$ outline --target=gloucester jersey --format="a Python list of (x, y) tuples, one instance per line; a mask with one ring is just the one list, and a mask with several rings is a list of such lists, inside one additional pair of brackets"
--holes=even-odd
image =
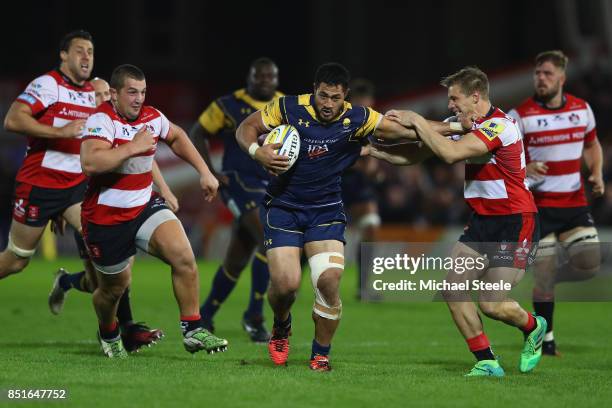
[[(107, 173), (95, 175), (90, 178), (88, 187), (82, 207), (82, 216), (84, 221), (101, 225), (112, 225), (135, 219), (150, 201), (152, 194), (152, 168), (155, 148), (147, 152), (131, 157), (126, 160), (117, 168)], [(159, 138), (165, 139), (169, 135), (170, 124), (168, 120), (161, 112), (150, 106), (144, 106), (136, 120), (129, 121), (117, 113), (110, 101), (102, 104), (88, 120), (84, 131), (83, 140), (92, 139), (98, 139), (108, 142), (114, 148), (131, 141), (135, 134), (145, 125), (154, 136), (156, 144)]]
[(509, 113), (516, 121), (523, 132), (527, 163), (534, 161), (544, 162), (548, 167), (547, 174), (543, 176), (543, 182), (532, 189), (537, 207), (575, 207), (586, 206), (587, 202), (584, 191), (584, 185), (580, 171), (584, 144), (593, 142), (597, 137), (595, 120), (593, 113), (587, 102), (569, 94), (564, 94), (562, 107), (555, 109), (549, 109), (531, 97)]
[[(55, 127), (62, 127), (75, 119), (87, 119), (95, 109), (95, 93), (91, 84), (86, 82), (81, 86), (75, 84), (66, 76), (58, 70), (54, 70), (33, 80), (27, 87), (23, 93), (17, 97), (16, 101), (28, 105), (34, 117), (39, 123)], [(82, 172), (79, 155), (81, 138), (43, 138), (28, 136), (28, 145), (25, 159), (16, 177), (16, 181), (40, 187), (57, 189), (70, 188), (86, 180)]]

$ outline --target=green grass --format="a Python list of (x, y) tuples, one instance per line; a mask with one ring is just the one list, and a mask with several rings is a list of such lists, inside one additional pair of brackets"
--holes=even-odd
[[(0, 390), (0, 405), (8, 404), (5, 391), (10, 388), (52, 388), (68, 390), (68, 399), (61, 402), (12, 402), (16, 406), (73, 406), (86, 407), (155, 406), (256, 407), (297, 407), (488, 406), (560, 406), (600, 407), (608, 405), (612, 399), (612, 327), (610, 323), (611, 303), (567, 303), (557, 305), (555, 332), (564, 357), (556, 359), (545, 358), (533, 374), (521, 375), (517, 367), (522, 337), (517, 330), (490, 320), (485, 321), (486, 331), (507, 373), (503, 379), (464, 378), (463, 374), (473, 365), (473, 359), (452, 322), (444, 303), (422, 303), (360, 304), (354, 300), (355, 272), (349, 268), (343, 281), (344, 317), (332, 347), (332, 373), (312, 373), (307, 367), (313, 331), (310, 315), (313, 295), (307, 278), (293, 312), (292, 350), (288, 367), (274, 367), (268, 359), (265, 346), (251, 344), (240, 327), (240, 317), (246, 304), (250, 277), (245, 275), (216, 318), (217, 333), (230, 340), (228, 353), (211, 355), (200, 353), (192, 356), (183, 350), (177, 321), (178, 313), (172, 294), (169, 272), (163, 264), (150, 258), (137, 260), (133, 278), (132, 302), (136, 318), (165, 330), (166, 336), (159, 344), (121, 361), (103, 358), (95, 340), (97, 325), (89, 294), (71, 292), (61, 316), (52, 316), (47, 309), (47, 296), (52, 280), (52, 272), (61, 264), (75, 270), (80, 267), (77, 260), (67, 259), (57, 263), (34, 260), (25, 272), (0, 282)], [(208, 289), (215, 264), (201, 263), (202, 296)]]

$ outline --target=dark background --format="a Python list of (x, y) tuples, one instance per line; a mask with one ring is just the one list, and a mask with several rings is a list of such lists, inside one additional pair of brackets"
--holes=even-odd
[[(511, 1), (483, 0), (466, 1), (434, 0), (420, 3), (390, 1), (338, 0), (247, 2), (111, 0), (103, 2), (66, 1), (29, 1), (11, 2), (9, 19), (5, 19), (0, 27), (4, 46), (0, 76), (28, 80), (52, 67), (58, 59), (58, 41), (70, 29), (85, 28), (93, 34), (96, 45), (94, 75), (108, 78), (114, 66), (123, 63), (132, 63), (141, 67), (150, 79), (186, 81), (204, 92), (202, 103), (213, 95), (226, 93), (242, 85), (248, 63), (263, 54), (276, 60), (281, 70), (282, 89), (291, 94), (310, 89), (314, 70), (319, 64), (331, 60), (343, 63), (357, 76), (370, 78), (376, 82), (381, 97), (388, 97), (437, 82), (441, 76), (467, 64), (474, 64), (489, 72), (528, 62), (542, 49), (564, 48), (563, 32), (560, 22), (559, 0), (519, 0)], [(577, 10), (582, 19), (590, 21), (590, 15), (596, 12), (595, 1), (581, 1)], [(597, 30), (592, 24), (584, 24), (580, 29)]]

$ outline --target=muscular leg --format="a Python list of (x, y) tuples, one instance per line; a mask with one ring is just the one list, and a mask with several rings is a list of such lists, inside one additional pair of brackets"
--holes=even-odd
[(98, 271), (98, 279), (99, 285), (95, 290), (93, 294), (93, 303), (101, 326), (108, 327), (112, 326), (116, 321), (116, 315), (118, 303), (120, 298), (130, 284), (131, 280), (131, 262), (122, 272), (115, 274), (104, 274)]
[(560, 265), (556, 275), (556, 282), (562, 282), (581, 281), (591, 279), (600, 271), (601, 257), (600, 245), (596, 228), (591, 227), (577, 227), (559, 234), (559, 240), (566, 253), (568, 260), (564, 265)]
[(8, 246), (4, 251), (0, 253), (0, 280), (8, 276), (20, 272), (26, 267), (38, 244), (43, 233), (45, 226), (39, 227), (28, 226), (13, 220), (11, 226), (9, 233), (9, 245), (12, 244), (13, 250)]
[[(312, 315), (315, 326), (315, 342), (322, 346), (329, 347), (340, 321), (342, 307), (339, 292), (339, 286), (344, 268), (343, 245), (340, 241), (327, 240), (309, 242), (305, 244), (305, 251), (309, 259), (313, 276), (313, 286), (317, 294)], [(326, 253), (335, 253), (340, 255), (330, 254)]]
[(180, 312), (182, 316), (192, 316), (199, 315), (199, 277), (194, 255), (189, 242), (179, 221), (177, 219), (164, 222), (155, 229), (149, 241), (149, 249), (151, 253), (157, 256), (171, 266), (173, 290)]
[(268, 298), (274, 314), (275, 323), (288, 321), (291, 307), (294, 302), (301, 283), (300, 248), (296, 247), (278, 247), (267, 250), (268, 265), (270, 269), (270, 287), (268, 291)]

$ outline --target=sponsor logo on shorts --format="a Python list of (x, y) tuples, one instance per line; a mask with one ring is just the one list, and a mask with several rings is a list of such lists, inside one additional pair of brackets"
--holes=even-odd
[(15, 201), (13, 213), (15, 218), (19, 220), (23, 220), (25, 216), (25, 206), (28, 204), (23, 199), (19, 199)]
[(88, 245), (89, 252), (92, 258), (101, 258), (102, 255), (101, 252), (100, 248), (96, 245)]
[(40, 209), (39, 207), (34, 205), (30, 205), (28, 208), (27, 212), (27, 216), (28, 220), (33, 221), (39, 220), (38, 219), (40, 215)]

